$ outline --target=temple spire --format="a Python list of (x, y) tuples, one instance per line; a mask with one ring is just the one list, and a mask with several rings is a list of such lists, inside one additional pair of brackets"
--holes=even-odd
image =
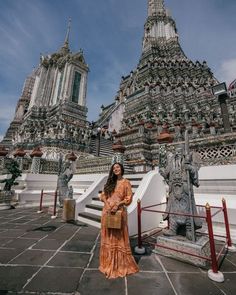
[(185, 56), (178, 41), (178, 35), (176, 26), (175, 22), (166, 8), (163, 0), (148, 0), (148, 16), (146, 22), (144, 26), (144, 35), (143, 42), (142, 55), (141, 62), (145, 62), (146, 58), (150, 60), (150, 53), (152, 56), (155, 51), (155, 58), (158, 56), (166, 57), (169, 56), (178, 56), (185, 57)]
[(69, 18), (68, 24), (67, 31), (65, 39), (63, 46), (62, 46), (60, 51), (63, 53), (68, 53), (70, 51), (69, 48), (69, 38), (71, 26), (71, 18)]
[(166, 13), (164, 4), (164, 0), (148, 0), (148, 16), (151, 16), (162, 15)]
[(67, 45), (68, 47), (69, 43), (69, 37), (71, 26), (71, 18), (69, 18), (68, 24), (67, 31), (65, 39), (64, 45)]

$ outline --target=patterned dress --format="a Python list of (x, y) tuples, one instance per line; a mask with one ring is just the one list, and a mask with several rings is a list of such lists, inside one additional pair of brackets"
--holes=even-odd
[[(132, 255), (130, 246), (128, 230), (127, 221), (127, 213), (126, 208), (132, 201), (132, 193), (130, 181), (126, 179), (122, 179), (118, 181), (115, 189), (111, 196), (107, 198), (102, 192), (101, 196), (101, 200), (104, 201), (104, 207), (102, 212), (101, 225), (101, 235), (100, 258), (100, 265), (99, 270), (105, 274), (107, 278), (112, 278), (123, 277), (130, 274), (140, 271)], [(110, 229), (106, 228), (106, 222), (105, 218), (107, 213), (112, 205), (119, 203), (121, 201), (125, 201), (125, 205), (119, 207), (122, 211), (122, 224), (121, 229)]]

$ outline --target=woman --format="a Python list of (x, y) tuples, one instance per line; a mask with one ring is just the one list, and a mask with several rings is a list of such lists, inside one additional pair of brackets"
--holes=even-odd
[[(107, 278), (112, 278), (123, 277), (129, 274), (135, 273), (139, 271), (138, 267), (132, 255), (129, 240), (127, 221), (127, 213), (126, 208), (132, 201), (132, 193), (130, 181), (124, 178), (123, 179), (124, 169), (120, 163), (116, 163), (112, 165), (106, 184), (105, 183), (104, 190), (99, 197), (104, 203), (101, 222), (101, 236), (100, 259), (100, 265), (99, 270), (105, 274)], [(109, 211), (115, 213), (118, 209), (122, 211), (122, 222), (121, 229), (111, 229), (106, 227), (106, 216)]]

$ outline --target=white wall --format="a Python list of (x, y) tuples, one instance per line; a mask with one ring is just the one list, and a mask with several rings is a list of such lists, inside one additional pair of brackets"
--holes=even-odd
[[(231, 225), (236, 225), (236, 165), (222, 165), (220, 166), (216, 166), (200, 167), (199, 173), (200, 187), (194, 189), (196, 203), (200, 205), (206, 205), (207, 202), (212, 206), (222, 206), (222, 198), (225, 198), (228, 210), (229, 220)], [(215, 216), (214, 221), (221, 222), (223, 219), (223, 215), (221, 214)]]
[[(133, 235), (137, 234), (137, 202), (140, 198), (142, 207), (161, 203), (164, 198), (165, 200), (166, 192), (166, 187), (162, 177), (157, 171), (151, 171), (145, 175), (142, 180), (140, 184), (133, 197), (133, 201), (128, 208), (128, 217), (129, 231), (129, 235)], [(142, 231), (146, 231), (158, 227), (160, 222), (162, 219), (162, 213), (155, 213), (147, 212), (143, 211), (142, 216)], [(164, 210), (165, 206), (159, 206), (151, 209), (158, 210)]]

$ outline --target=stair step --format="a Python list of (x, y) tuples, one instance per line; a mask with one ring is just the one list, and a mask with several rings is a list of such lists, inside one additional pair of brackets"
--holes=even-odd
[(133, 184), (131, 183), (132, 188), (138, 188), (139, 186), (139, 184)]
[(134, 178), (128, 177), (126, 178), (130, 181), (140, 181), (144, 178)]
[(81, 216), (78, 216), (77, 220), (80, 222), (82, 222), (82, 223), (90, 225), (100, 229), (101, 227), (101, 223), (90, 219), (85, 218)]
[(101, 217), (97, 215), (90, 213), (86, 212), (82, 212), (78, 214), (80, 216), (84, 218), (98, 222), (101, 222)]
[(88, 208), (96, 210), (102, 211), (103, 207), (103, 206), (92, 204), (88, 204), (87, 203), (86, 208)]

